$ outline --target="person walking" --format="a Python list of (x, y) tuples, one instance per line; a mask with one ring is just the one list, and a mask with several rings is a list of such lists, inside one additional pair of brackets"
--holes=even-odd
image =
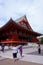
[(22, 45), (19, 45), (19, 50), (21, 58), (22, 56)]
[(2, 47), (1, 51), (4, 52), (4, 49), (5, 45), (3, 44), (0, 46)]
[(13, 48), (13, 56), (15, 62), (17, 60), (17, 56), (18, 50), (16, 46)]
[(41, 48), (39, 43), (38, 46), (38, 53), (41, 54)]

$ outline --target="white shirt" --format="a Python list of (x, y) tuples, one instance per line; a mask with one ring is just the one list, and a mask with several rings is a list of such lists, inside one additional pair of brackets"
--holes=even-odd
[(17, 47), (14, 47), (13, 49), (13, 53), (17, 53), (18, 51)]

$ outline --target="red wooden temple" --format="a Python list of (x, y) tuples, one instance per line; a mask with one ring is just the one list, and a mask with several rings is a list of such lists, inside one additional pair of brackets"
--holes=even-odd
[(24, 16), (15, 21), (12, 19), (9, 20), (5, 25), (0, 28), (0, 44), (6, 44), (7, 45), (8, 44), (13, 45), (17, 44), (15, 45), (21, 44), (25, 44), (29, 42), (36, 42), (36, 43), (40, 41), (37, 39), (37, 36), (40, 36), (41, 34), (34, 31), (33, 30), (28, 22), (27, 18), (25, 17), (27, 16)]

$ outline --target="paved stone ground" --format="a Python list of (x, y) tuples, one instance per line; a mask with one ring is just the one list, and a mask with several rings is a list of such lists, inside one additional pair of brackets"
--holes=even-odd
[(2, 57), (0, 55), (0, 61), (3, 60), (7, 59), (8, 58)]
[[(41, 47), (42, 51), (40, 55), (38, 54), (37, 49), (37, 45), (32, 45), (34, 46), (24, 46), (23, 49), (23, 57), (21, 59), (19, 52), (17, 56), (18, 56), (19, 60), (23, 61), (32, 62), (40, 64), (43, 64), (43, 45), (41, 45)], [(3, 57), (13, 59), (12, 52), (13, 54), (13, 50), (6, 50), (4, 53), (0, 51), (0, 56)]]
[(15, 63), (13, 59), (6, 59), (2, 61), (0, 61), (0, 65), (43, 65), (43, 64), (39, 64), (31, 62), (23, 61), (17, 60)]

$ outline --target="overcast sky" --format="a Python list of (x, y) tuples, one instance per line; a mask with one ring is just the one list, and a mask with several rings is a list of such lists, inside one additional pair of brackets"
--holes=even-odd
[(0, 0), (0, 27), (3, 26), (7, 21), (8, 23), (8, 21), (12, 16), (13, 20), (15, 20), (25, 15), (26, 15), (26, 16), (28, 20), (28, 21), (33, 29), (34, 31), (38, 32), (43, 33), (43, 0)]

